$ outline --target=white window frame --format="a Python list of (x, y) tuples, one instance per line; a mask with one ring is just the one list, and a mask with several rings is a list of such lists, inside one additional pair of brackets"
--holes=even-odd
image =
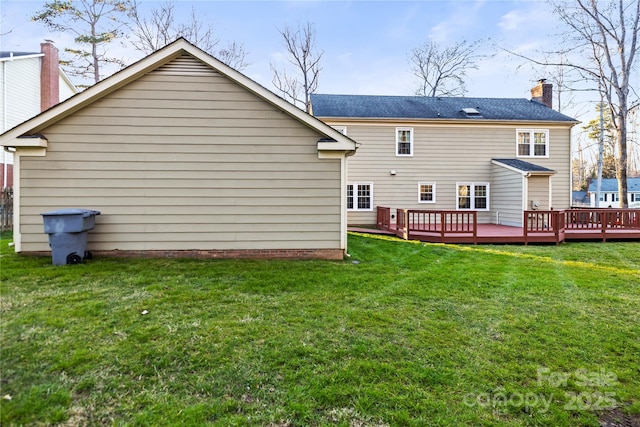
[(342, 126), (342, 125), (340, 126), (330, 126), (334, 129), (346, 136), (347, 134), (347, 126)]
[[(419, 182), (418, 185), (418, 203), (436, 203), (436, 183), (434, 182)], [(423, 185), (430, 185), (432, 188), (431, 195), (432, 193), (432, 200), (422, 200), (421, 195), (422, 195), (422, 191), (421, 190)]]
[[(549, 148), (550, 144), (549, 139), (549, 129), (516, 129), (516, 157), (525, 158), (549, 158)], [(542, 144), (536, 144), (535, 134), (544, 134), (545, 142), (544, 146), (545, 148), (545, 155), (535, 155), (535, 147)], [(529, 148), (529, 154), (520, 154), (520, 135), (524, 133), (524, 134), (529, 133), (529, 140), (528, 144)]]
[[(347, 199), (348, 199), (348, 191), (350, 185), (353, 190), (353, 207), (349, 208), (348, 205), (348, 200), (347, 201), (347, 211), (373, 211), (373, 197), (374, 193), (373, 186), (373, 182), (348, 182), (347, 185)], [(369, 186), (369, 208), (359, 208), (359, 186), (365, 186), (365, 185)]]
[[(487, 182), (456, 182), (456, 210), (467, 211), (490, 211), (490, 184)], [(482, 186), (486, 187), (486, 208), (476, 208), (475, 204), (476, 198), (475, 192), (476, 186)], [(470, 207), (468, 208), (460, 207), (460, 186), (469, 186), (471, 194), (470, 199)]]
[[(395, 134), (395, 138), (396, 142), (395, 147), (395, 153), (397, 157), (412, 157), (414, 152), (414, 129), (411, 127), (396, 127)], [(407, 154), (404, 153), (402, 154), (399, 153), (399, 144), (402, 142), (404, 143), (405, 141), (399, 141), (399, 133), (402, 131), (410, 131), (410, 140), (408, 141), (409, 145), (409, 153)]]

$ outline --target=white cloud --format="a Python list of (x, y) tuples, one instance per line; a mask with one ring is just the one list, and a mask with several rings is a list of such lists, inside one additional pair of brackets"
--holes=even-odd
[(512, 10), (502, 16), (498, 25), (504, 31), (513, 31), (517, 30), (521, 28), (522, 24), (527, 18), (521, 11), (517, 10)]

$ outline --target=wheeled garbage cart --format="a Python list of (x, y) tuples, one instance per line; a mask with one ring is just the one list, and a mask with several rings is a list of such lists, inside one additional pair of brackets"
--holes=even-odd
[(44, 224), (44, 230), (49, 236), (49, 243), (52, 253), (52, 260), (54, 265), (76, 264), (80, 263), (85, 259), (91, 259), (92, 255), (87, 249), (87, 232), (95, 227), (95, 216), (100, 214), (100, 211), (75, 208), (68, 208), (42, 213)]

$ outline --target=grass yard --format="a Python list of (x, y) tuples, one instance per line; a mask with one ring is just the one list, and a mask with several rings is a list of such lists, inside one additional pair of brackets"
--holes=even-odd
[(598, 426), (603, 411), (615, 406), (633, 420), (640, 419), (640, 243), (574, 243), (558, 246), (446, 246), (349, 235), (351, 259), (341, 262), (299, 261), (98, 259), (79, 265), (54, 267), (49, 258), (15, 256), (5, 233), (1, 246), (1, 332), (0, 425), (92, 425), (405, 426)]

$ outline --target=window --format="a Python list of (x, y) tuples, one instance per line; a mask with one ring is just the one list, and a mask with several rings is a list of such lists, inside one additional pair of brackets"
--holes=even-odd
[(601, 193), (600, 197), (600, 201), (609, 202), (617, 202), (619, 201), (619, 197), (618, 193)]
[(396, 156), (413, 156), (413, 128), (396, 128)]
[(372, 191), (373, 183), (353, 183), (347, 185), (347, 210), (360, 210), (371, 211), (373, 205), (372, 200), (373, 196)]
[(425, 182), (420, 182), (418, 185), (418, 203), (435, 203), (436, 200), (435, 189), (436, 188), (435, 183)]
[(489, 183), (457, 183), (457, 209), (462, 210), (489, 210)]
[(347, 135), (347, 127), (345, 126), (332, 126), (333, 128), (344, 135)]
[(548, 150), (549, 134), (548, 130), (534, 129), (526, 130), (528, 129), (519, 129), (517, 132), (517, 153), (518, 157), (548, 157)]

